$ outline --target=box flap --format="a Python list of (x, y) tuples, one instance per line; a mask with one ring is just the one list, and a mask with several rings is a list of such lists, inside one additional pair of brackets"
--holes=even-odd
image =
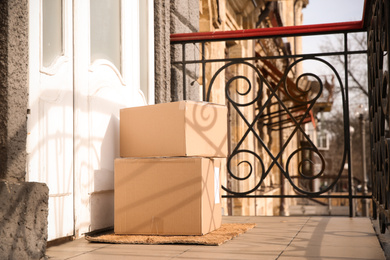
[(150, 156), (173, 156), (181, 154), (185, 151), (184, 142), (185, 144), (184, 121), (185, 110), (178, 109), (182, 104), (166, 103), (162, 104), (133, 108), (121, 109), (120, 114), (120, 152), (122, 157), (128, 157), (135, 156), (139, 157)]

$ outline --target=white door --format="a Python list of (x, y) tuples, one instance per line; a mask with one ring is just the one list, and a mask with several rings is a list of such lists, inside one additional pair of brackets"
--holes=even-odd
[(49, 240), (60, 237), (74, 235), (73, 220), (74, 215), (73, 210), (73, 76), (72, 3), (68, 0), (43, 0), (41, 1), (30, 1), (30, 46), (29, 105), (30, 113), (28, 117), (28, 140), (27, 144), (28, 162), (27, 176), (29, 181), (47, 182), (49, 189), (49, 223), (48, 236)]
[[(50, 38), (57, 35), (57, 41), (63, 45), (51, 63), (33, 55), (30, 59), (32, 66), (39, 63), (40, 69), (31, 71), (30, 97), (29, 136), (28, 140), (29, 154), (29, 179), (48, 183), (50, 191), (49, 214), (49, 240), (69, 235), (81, 236), (85, 232), (113, 226), (113, 201), (114, 159), (119, 157), (119, 108), (146, 105), (144, 92), (149, 103), (153, 103), (153, 21), (147, 18), (153, 16), (153, 0), (148, 0), (141, 4), (133, 0), (42, 0), (32, 1), (31, 12), (35, 12), (31, 20), (42, 20), (39, 24), (32, 24), (34, 28), (40, 28), (40, 37), (34, 34), (35, 44), (31, 43), (31, 53), (38, 48), (43, 55), (52, 47), (52, 43), (45, 45), (46, 18), (51, 30), (61, 30), (60, 34), (50, 34)], [(52, 10), (46, 15), (44, 5), (55, 6), (57, 14)], [(147, 22), (146, 30), (140, 31), (141, 20)], [(148, 54), (141, 62), (139, 52)], [(50, 74), (44, 70), (49, 63)], [(52, 20), (56, 20), (61, 25), (56, 25)]]

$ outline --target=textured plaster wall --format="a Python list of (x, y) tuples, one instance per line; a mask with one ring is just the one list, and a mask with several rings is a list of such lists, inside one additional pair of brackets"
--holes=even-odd
[(0, 238), (0, 259), (40, 259), (45, 258), (45, 254), (47, 235), (48, 188), (45, 184), (25, 182), (26, 166), (27, 109), (28, 95), (28, 0), (9, 0), (0, 2)]
[(15, 181), (21, 181), (25, 179), (27, 122), (26, 120), (27, 102), (28, 60), (28, 0), (12, 0), (10, 1), (0, 1), (0, 95), (0, 179), (5, 179)]
[(31, 260), (44, 258), (46, 249), (47, 233), (48, 188), (45, 184), (24, 182), (25, 183), (14, 183), (0, 182), (0, 235), (1, 239), (0, 248), (0, 259), (29, 259)]

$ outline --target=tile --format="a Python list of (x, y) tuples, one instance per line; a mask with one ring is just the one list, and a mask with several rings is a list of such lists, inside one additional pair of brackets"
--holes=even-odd
[[(296, 256), (298, 257), (290, 256), (286, 256), (286, 257), (282, 255), (283, 256), (281, 256), (276, 259), (281, 260), (324, 260), (324, 258), (322, 257), (310, 257)], [(332, 260), (346, 260), (346, 259), (342, 257), (339, 258), (335, 257), (337, 258), (332, 258)]]
[(68, 247), (64, 247), (52, 248), (47, 249), (46, 254), (50, 259), (66, 259), (70, 258), (96, 250), (96, 248), (90, 247), (92, 248), (84, 247), (86, 248), (81, 248), (66, 246)]
[(250, 259), (276, 259), (280, 260), (287, 259), (309, 259), (313, 260), (328, 259), (342, 260), (351, 259), (385, 259), (371, 222), (369, 218), (327, 217), (223, 217), (223, 223), (257, 223), (256, 227), (220, 246), (178, 245), (118, 245), (94, 243), (90, 243), (84, 239), (73, 241), (62, 245), (49, 248), (47, 252), (50, 260), (87, 260), (92, 259), (96, 260), (105, 259), (111, 260), (124, 259), (203, 259), (243, 260)]
[(336, 247), (316, 246), (304, 247), (294, 246), (290, 246), (283, 252), (282, 257), (295, 257), (320, 258), (331, 259), (338, 258), (359, 260), (363, 260), (385, 259), (384, 255), (382, 251), (376, 248), (366, 247)]
[(141, 256), (145, 255), (150, 256), (157, 256), (172, 257), (182, 253), (189, 250), (191, 247), (187, 246), (183, 246), (177, 245), (178, 246), (164, 245), (115, 245), (111, 247), (104, 248), (93, 251), (94, 255), (96, 253), (107, 255), (111, 254), (114, 255), (124, 255)]
[[(190, 251), (189, 251), (184, 253), (176, 258), (174, 259), (205, 259), (226, 260), (240, 260), (247, 259), (249, 260), (254, 259), (258, 260), (259, 259), (266, 259), (265, 255), (258, 253), (250, 252), (246, 252), (224, 253), (214, 252), (202, 253)], [(269, 257), (274, 257), (274, 255), (273, 255)], [(276, 259), (274, 258), (268, 258), (271, 259)]]
[(135, 260), (148, 260), (146, 259), (153, 260), (159, 260), (157, 259), (165, 260), (172, 259), (171, 257), (151, 256), (150, 256), (146, 254), (143, 256), (133, 255), (129, 254), (119, 255), (108, 255), (97, 253), (88, 253), (90, 254), (81, 255), (75, 258), (72, 258), (72, 260), (105, 260), (109, 259), (110, 260), (130, 260), (128, 259)]

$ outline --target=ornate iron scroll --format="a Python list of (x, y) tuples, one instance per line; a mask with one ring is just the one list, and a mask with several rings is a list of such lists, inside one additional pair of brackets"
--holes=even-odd
[[(338, 173), (333, 174), (332, 182), (322, 189), (313, 191), (299, 186), (293, 177), (310, 181), (323, 178), (330, 172), (326, 170), (325, 160), (321, 152), (316, 146), (304, 129), (304, 124), (316, 103), (323, 93), (324, 83), (319, 76), (312, 73), (304, 73), (299, 76), (294, 84), (289, 84), (288, 80), (292, 81), (288, 76), (297, 65), (304, 61), (313, 61), (321, 63), (328, 67), (333, 73), (341, 89), (344, 118), (349, 117), (345, 102), (346, 98), (342, 80), (334, 67), (326, 60), (316, 57), (305, 57), (297, 60), (287, 67), (283, 75), (277, 83), (272, 85), (255, 65), (245, 60), (232, 61), (221, 67), (212, 77), (209, 84), (206, 101), (210, 101), (214, 83), (221, 72), (238, 65), (245, 66), (252, 70), (258, 84), (251, 84), (252, 80), (243, 75), (234, 75), (225, 83), (225, 95), (233, 110), (245, 124), (247, 128), (245, 132), (232, 150), (228, 158), (227, 165), (228, 174), (236, 181), (245, 181), (252, 177), (256, 162), (258, 164), (257, 172), (261, 171), (260, 178), (254, 186), (246, 190), (236, 190), (226, 187), (221, 187), (229, 194), (236, 196), (244, 196), (253, 193), (259, 189), (265, 179), (275, 167), (279, 170), (298, 194), (317, 196), (329, 192), (339, 180), (342, 174), (347, 155), (347, 145), (344, 145), (343, 154)], [(280, 108), (279, 113), (283, 113), (284, 117), (289, 119), (291, 131), (279, 151), (275, 155), (261, 136), (260, 130), (255, 127), (263, 118), (268, 106), (276, 103)], [(254, 150), (250, 150), (244, 147), (244, 143), (250, 133), (254, 136), (257, 144), (271, 160), (266, 165), (261, 156)], [(295, 147), (284, 162), (280, 162), (280, 158), (292, 140), (298, 133), (307, 145)], [(303, 164), (315, 164), (311, 159), (301, 156), (305, 152), (311, 154), (311, 158), (316, 157), (320, 168), (308, 175), (303, 170)], [(253, 106), (263, 99), (262, 105), (256, 108), (257, 112), (252, 121), (247, 120), (248, 115), (242, 112), (240, 108)], [(310, 88), (304, 89), (300, 87), (300, 82), (306, 77), (312, 78), (317, 82), (319, 87), (316, 91)], [(245, 91), (234, 90), (234, 81), (242, 80), (247, 86)], [(287, 103), (294, 103), (296, 107), (303, 108), (299, 117), (294, 114), (294, 110)], [(240, 174), (234, 170), (238, 171), (239, 167), (246, 165), (246, 172)], [(253, 156), (254, 160), (239, 159), (245, 154)], [(343, 132), (345, 143), (349, 134), (348, 130)], [(344, 120), (344, 130), (348, 128), (348, 122)], [(268, 91), (269, 95), (264, 98), (263, 93)], [(245, 100), (239, 99), (245, 96), (249, 97)], [(237, 165), (232, 165), (234, 160)], [(298, 161), (294, 166), (293, 161)]]
[(390, 31), (389, 32), (390, 20), (390, 4), (388, 0), (375, 0), (372, 4), (368, 32), (368, 66), (369, 102), (370, 108), (369, 113), (370, 125), (372, 165), (371, 170), (372, 193), (374, 204), (374, 218), (377, 218), (377, 209), (379, 214), (380, 231), (385, 234), (386, 229), (390, 222), (390, 134), (389, 130), (390, 120), (390, 108), (389, 69), (390, 65), (388, 55)]

